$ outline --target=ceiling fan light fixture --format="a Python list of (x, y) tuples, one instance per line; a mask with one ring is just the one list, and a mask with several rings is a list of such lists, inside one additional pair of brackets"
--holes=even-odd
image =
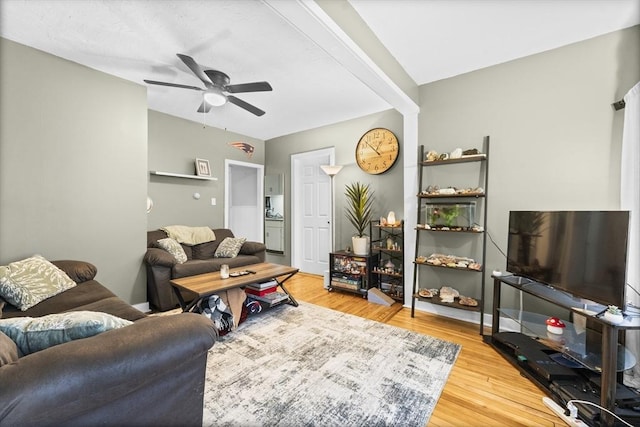
[(207, 91), (204, 95), (204, 99), (207, 103), (208, 104), (212, 106), (220, 106), (224, 105), (227, 101), (227, 99), (220, 91), (214, 90), (209, 90), (211, 91)]

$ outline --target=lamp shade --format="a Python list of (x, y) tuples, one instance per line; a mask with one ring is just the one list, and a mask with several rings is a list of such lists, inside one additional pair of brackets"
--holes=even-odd
[(332, 177), (338, 174), (343, 167), (344, 166), (336, 165), (321, 165), (322, 170), (329, 176)]

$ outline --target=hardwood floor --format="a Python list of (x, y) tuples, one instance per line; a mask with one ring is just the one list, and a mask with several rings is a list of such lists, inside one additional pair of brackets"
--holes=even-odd
[(372, 303), (357, 295), (339, 291), (329, 292), (323, 288), (323, 277), (303, 273), (299, 273), (284, 284), (290, 293), (298, 300), (385, 323), (459, 344), (462, 349), (428, 424), (433, 427), (456, 426), (564, 426), (564, 422), (549, 410), (542, 402), (543, 392), (527, 379), (521, 376), (517, 370), (483, 341), (476, 325), (418, 311), (413, 319), (409, 310), (397, 303), (389, 307)]

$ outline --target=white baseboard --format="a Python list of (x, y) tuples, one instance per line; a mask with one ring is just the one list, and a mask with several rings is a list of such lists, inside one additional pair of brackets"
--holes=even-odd
[(141, 303), (133, 305), (133, 307), (144, 313), (147, 313), (151, 311), (150, 308), (150, 306), (148, 302), (143, 302), (145, 303)]
[[(480, 313), (478, 312), (457, 309), (435, 304), (420, 301), (416, 301), (415, 310), (438, 315), (479, 325), (480, 321)], [(500, 331), (513, 331), (518, 332), (522, 329), (516, 320), (505, 318), (500, 318)], [(493, 317), (491, 313), (484, 313), (484, 327), (491, 327)], [(408, 308), (412, 308), (409, 304), (404, 306)]]

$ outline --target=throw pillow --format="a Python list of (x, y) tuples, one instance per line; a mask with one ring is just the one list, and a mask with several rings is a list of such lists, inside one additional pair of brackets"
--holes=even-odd
[(171, 238), (165, 238), (157, 241), (158, 245), (159, 246), (174, 256), (174, 257), (179, 264), (181, 264), (187, 261), (187, 257), (181, 245), (175, 240)]
[(14, 362), (18, 360), (18, 349), (14, 341), (9, 338), (8, 336), (1, 332), (0, 333), (0, 367), (6, 364)]
[(6, 319), (0, 319), (0, 330), (14, 341), (17, 345), (21, 355), (25, 355), (76, 339), (90, 337), (109, 330), (131, 325), (133, 322), (106, 313), (87, 311), (71, 311), (73, 312), (58, 313), (35, 318), (29, 317), (18, 317)]
[(11, 263), (7, 266), (0, 267), (0, 296), (13, 305), (24, 311), (34, 306), (40, 302), (76, 286), (75, 282), (65, 273), (40, 255), (34, 255), (33, 257)]
[(219, 258), (233, 258), (237, 256), (242, 246), (246, 240), (246, 238), (236, 238), (226, 237), (220, 244), (216, 250), (214, 257)]
[(72, 260), (55, 260), (51, 263), (66, 273), (71, 279), (77, 283), (80, 283), (94, 279), (97, 274), (97, 267), (89, 262)]

